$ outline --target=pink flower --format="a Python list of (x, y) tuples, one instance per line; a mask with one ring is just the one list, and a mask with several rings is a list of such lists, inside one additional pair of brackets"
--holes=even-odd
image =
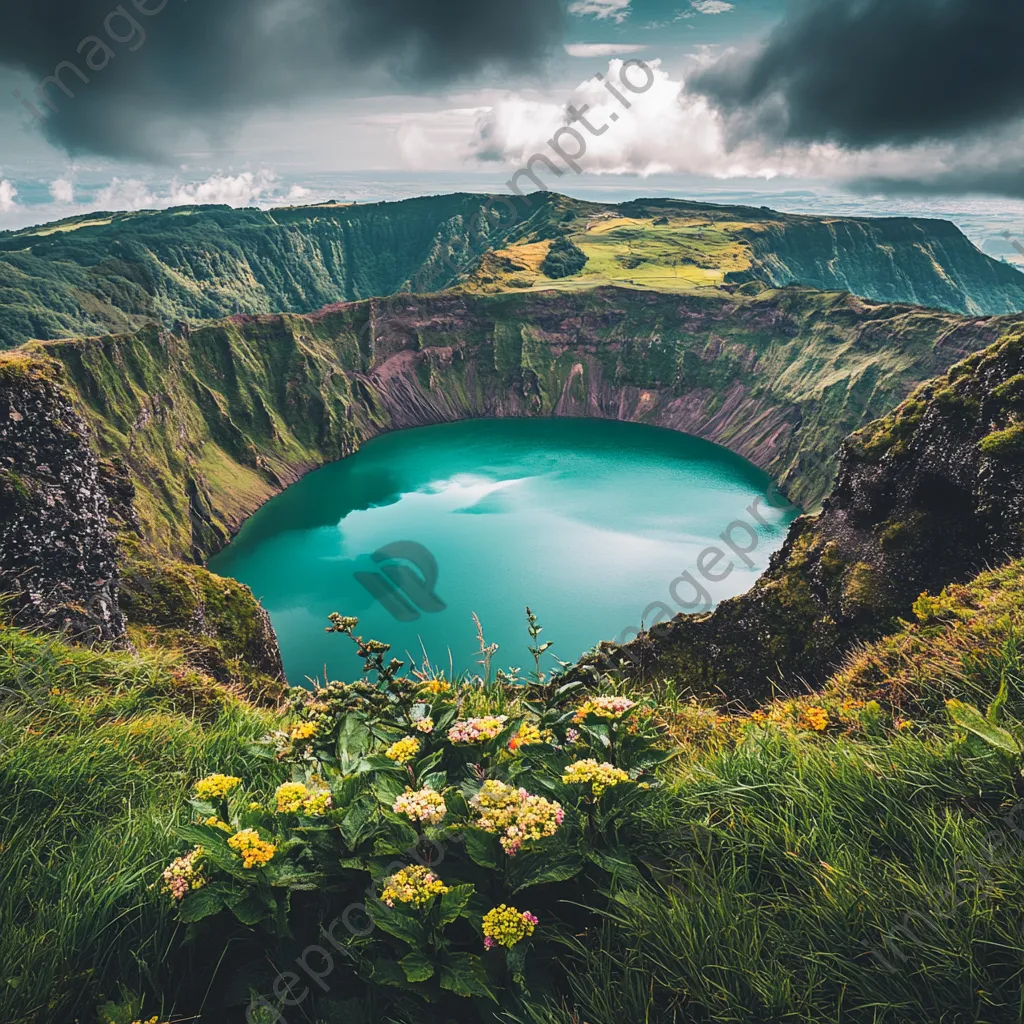
[(493, 948), (496, 944), (495, 940), (492, 937), (488, 936), (484, 938), (484, 945), (485, 949), (489, 950)]

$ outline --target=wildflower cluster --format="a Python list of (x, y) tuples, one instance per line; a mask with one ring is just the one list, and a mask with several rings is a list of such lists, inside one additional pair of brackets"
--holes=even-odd
[(195, 793), (198, 798), (204, 800), (223, 798), (242, 782), (240, 778), (221, 774), (213, 774), (198, 781), (195, 785)]
[(280, 785), (275, 792), (277, 813), (294, 813), (301, 812), (311, 817), (322, 816), (331, 806), (331, 795), (329, 790), (322, 788), (310, 790), (305, 784), (293, 782)]
[(451, 684), (442, 679), (432, 679), (424, 683), (421, 688), (434, 695), (438, 695), (451, 692), (452, 688)]
[(429, 717), (425, 717), (416, 721), (414, 725), (415, 730), (424, 734), (429, 734), (433, 731), (434, 725), (433, 719)]
[(231, 826), (227, 823), (221, 820), (216, 816), (211, 816), (203, 820), (204, 825), (217, 828), (230, 834), (232, 830)]
[(578, 708), (573, 718), (574, 722), (578, 724), (582, 722), (591, 715), (612, 720), (620, 718), (634, 706), (634, 702), (625, 697), (617, 696), (597, 696), (589, 699)]
[(476, 823), (479, 828), (500, 836), (499, 842), (508, 855), (513, 856), (525, 842), (535, 841), (554, 835), (564, 819), (564, 811), (560, 804), (528, 793), (525, 789), (514, 787), (493, 779), (484, 782), (480, 790), (469, 802), (477, 817)]
[(293, 726), (289, 731), (289, 737), (293, 743), (306, 741), (312, 739), (317, 733), (318, 727), (316, 722), (307, 721)]
[(388, 907), (394, 907), (396, 901), (418, 907), (425, 906), (434, 896), (446, 894), (450, 889), (431, 871), (423, 865), (413, 865), (402, 869), (385, 879), (381, 895), (382, 900)]
[(522, 912), (504, 903), (484, 914), (483, 922), (484, 947), (489, 950), (498, 945), (510, 948), (533, 934), (539, 919), (530, 912)]
[(829, 717), (827, 711), (820, 707), (806, 707), (801, 713), (798, 723), (801, 727), (815, 731), (823, 731), (829, 726)]
[(410, 820), (434, 825), (438, 823), (446, 816), (447, 808), (442, 795), (436, 792), (431, 787), (426, 787), (417, 791), (407, 787), (404, 793), (397, 798), (393, 806), (393, 812), (406, 815)]
[(454, 743), (465, 743), (469, 744), (478, 743), (493, 739), (502, 731), (507, 720), (507, 716), (502, 715), (468, 719), (456, 721), (448, 731), (448, 739)]
[(245, 829), (232, 836), (227, 840), (228, 845), (241, 855), (243, 862), (243, 867), (247, 869), (255, 867), (261, 868), (269, 862), (276, 852), (276, 846), (261, 839), (258, 832), (253, 829)]
[(202, 846), (198, 846), (189, 853), (174, 860), (162, 873), (161, 891), (166, 893), (174, 900), (180, 900), (190, 891), (201, 888), (206, 884), (207, 880), (200, 864), (204, 852)]
[(524, 722), (520, 727), (516, 735), (511, 738), (508, 745), (510, 751), (516, 751), (519, 747), (529, 745), (541, 743), (543, 738), (538, 726), (529, 722)]
[(389, 759), (401, 764), (411, 761), (419, 753), (421, 741), (418, 738), (409, 736), (397, 741), (388, 748), (385, 752), (385, 756)]
[(566, 768), (561, 778), (562, 783), (587, 783), (591, 784), (594, 796), (599, 796), (607, 789), (618, 784), (630, 781), (627, 773), (606, 762), (599, 764), (593, 759), (585, 759), (573, 763)]

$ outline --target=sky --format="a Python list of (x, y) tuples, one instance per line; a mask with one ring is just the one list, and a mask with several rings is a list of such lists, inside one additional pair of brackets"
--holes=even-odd
[(457, 190), (500, 192), (533, 157), (537, 175), (551, 189), (601, 200), (661, 195), (749, 202), (814, 213), (919, 214), (953, 218), (987, 252), (1024, 264), (1013, 238), (1024, 231), (1024, 66), (1016, 52), (1024, 21), (1020, 0), (516, 0), (124, 0), (0, 0), (0, 230), (98, 209), (143, 209), (202, 202), (271, 206), (334, 199), (364, 201)]

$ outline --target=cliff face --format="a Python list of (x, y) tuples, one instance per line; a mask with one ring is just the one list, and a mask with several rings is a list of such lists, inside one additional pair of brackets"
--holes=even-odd
[(683, 679), (699, 689), (719, 689), (733, 697), (756, 698), (770, 693), (774, 687), (820, 681), (856, 642), (880, 635), (908, 614), (921, 592), (937, 593), (944, 585), (966, 581), (981, 570), (1024, 554), (1024, 321), (1016, 317), (998, 344), (965, 360), (919, 390), (893, 414), (867, 426), (844, 443), (836, 487), (817, 516), (799, 518), (767, 572), (747, 594), (722, 604), (710, 615), (677, 618), (654, 628), (622, 653), (606, 647), (603, 656), (645, 674)]
[(822, 218), (792, 217), (784, 223), (767, 223), (743, 232), (755, 255), (751, 271), (736, 278), (757, 280), (772, 288), (796, 283), (826, 290), (845, 290), (883, 302), (902, 302), (972, 314), (1004, 314), (1024, 310), (1024, 274), (983, 254), (951, 223), (939, 220)]
[(89, 442), (89, 430), (74, 408), (71, 396), (63, 385), (59, 368), (14, 355), (0, 360), (0, 589), (12, 596), (11, 616), (15, 622), (66, 630), (75, 637), (113, 641), (123, 637), (125, 628), (117, 597), (117, 552), (109, 522), (113, 509), (102, 483), (98, 456)]
[(488, 196), (452, 195), (364, 205), (333, 204), (272, 211), (207, 206), (135, 213), (89, 214), (53, 225), (0, 234), (0, 349), (29, 340), (137, 330), (149, 321), (170, 329), (176, 321), (210, 320), (236, 313), (312, 312), (327, 304), (408, 291), (434, 292), (474, 278), (483, 261), (513, 242), (536, 242), (562, 236), (610, 242), (604, 228), (624, 219), (640, 231), (616, 246), (594, 248), (596, 282), (644, 285), (648, 272), (675, 263), (693, 264), (694, 276), (656, 277), (651, 287), (703, 291), (753, 282), (772, 287), (796, 283), (827, 289), (846, 289), (875, 301), (915, 303), (971, 314), (1000, 314), (1024, 309), (1024, 275), (980, 253), (953, 225), (941, 221), (796, 217), (764, 209), (645, 199), (613, 207), (541, 192), (523, 200), (501, 199), (491, 218), (481, 217)]
[(252, 510), (311, 468), (353, 452), (363, 441), (387, 430), (482, 416), (593, 416), (634, 421), (685, 431), (728, 447), (772, 473), (805, 508), (828, 493), (839, 443), (846, 434), (894, 408), (917, 384), (1000, 337), (1003, 321), (965, 320), (944, 313), (865, 304), (848, 296), (789, 290), (739, 300), (603, 289), (572, 294), (547, 292), (487, 297), (453, 294), (336, 306), (313, 316), (239, 317), (200, 329), (169, 332), (153, 327), (131, 335), (32, 346), (25, 350), (62, 363), (104, 457), (122, 460), (136, 486), (135, 504), (146, 546), (165, 555), (201, 561), (221, 546)]

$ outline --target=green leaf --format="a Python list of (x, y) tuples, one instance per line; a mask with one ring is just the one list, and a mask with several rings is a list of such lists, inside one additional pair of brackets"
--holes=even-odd
[(998, 725), (1001, 714), (1004, 707), (1008, 700), (1008, 682), (1004, 675), (997, 695), (990, 705), (986, 713), (986, 717), (991, 724)]
[(425, 955), (419, 952), (413, 952), (402, 958), (399, 962), (407, 980), (414, 983), (426, 981), (434, 975), (434, 966)]
[(368, 910), (371, 918), (380, 929), (411, 946), (418, 948), (423, 945), (426, 939), (426, 933), (422, 924), (417, 920), (404, 913), (396, 908), (389, 908), (385, 904), (375, 901), (369, 903)]
[(954, 699), (946, 702), (947, 711), (955, 724), (975, 735), (994, 748), (1011, 755), (1020, 755), (1021, 746), (1011, 733), (989, 721), (975, 706)]
[(432, 772), (420, 778), (419, 784), (421, 788), (429, 787), (440, 794), (447, 784), (447, 774), (444, 770), (439, 772)]
[(224, 901), (218, 893), (208, 891), (205, 887), (188, 893), (182, 900), (179, 906), (178, 913), (181, 920), (187, 923), (193, 923), (218, 913), (224, 907)]
[(462, 997), (486, 997), (496, 1002), (495, 996), (487, 985), (487, 976), (482, 962), (478, 956), (466, 953), (453, 953), (440, 969), (440, 984), (442, 988)]
[(397, 962), (379, 957), (373, 964), (372, 980), (379, 984), (398, 987), (405, 987), (407, 983), (406, 975)]
[(409, 783), (408, 777), (403, 771), (400, 775), (396, 774), (380, 774), (374, 779), (373, 790), (379, 802), (390, 810), (393, 806), (398, 796), (402, 794)]
[(245, 894), (238, 894), (237, 898), (228, 899), (228, 907), (241, 923), (247, 925), (254, 925), (276, 910), (276, 902), (268, 901), (259, 890), (254, 889)]
[(567, 880), (579, 873), (583, 866), (582, 858), (574, 851), (556, 856), (543, 853), (520, 853), (514, 860), (512, 869), (510, 873), (515, 892), (534, 886)]
[(467, 828), (464, 832), (466, 853), (474, 863), (482, 867), (496, 869), (499, 864), (499, 854), (500, 848), (496, 837), (479, 829)]
[(371, 741), (371, 735), (360, 716), (351, 713), (344, 716), (339, 726), (337, 738), (337, 755), (343, 764), (357, 759), (369, 748)]
[(451, 888), (448, 892), (443, 894), (440, 901), (440, 923), (442, 927), (454, 921), (462, 915), (469, 900), (475, 891), (475, 887), (471, 884), (463, 884)]
[(351, 849), (357, 847), (368, 831), (368, 827), (376, 807), (368, 803), (365, 798), (361, 798), (350, 806), (340, 826), (340, 831), (344, 840)]
[(613, 880), (629, 885), (636, 885), (642, 883), (642, 876), (628, 855), (620, 850), (612, 851), (590, 850), (587, 855), (588, 859), (613, 876)]

